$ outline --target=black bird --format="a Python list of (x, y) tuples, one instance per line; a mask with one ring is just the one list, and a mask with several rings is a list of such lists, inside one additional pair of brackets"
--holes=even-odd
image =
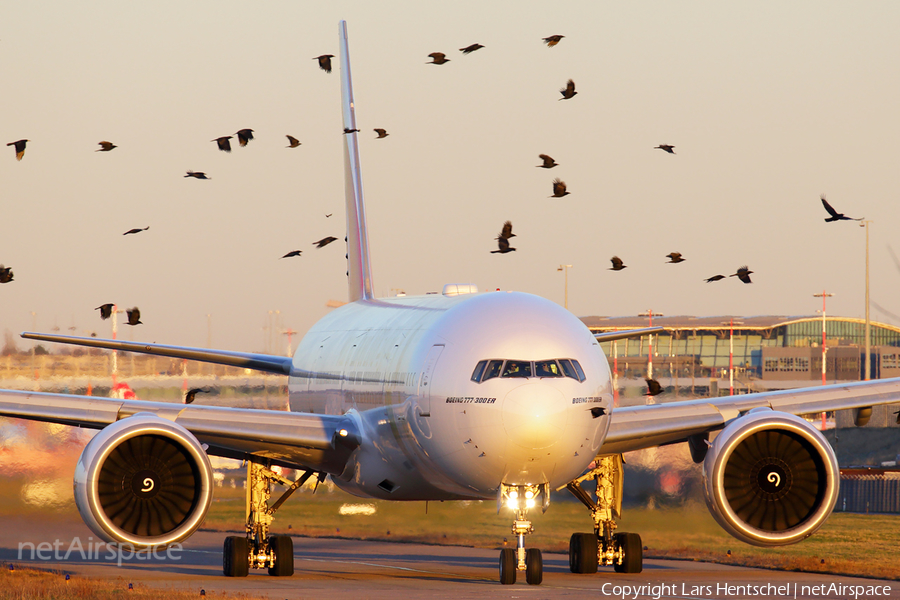
[(510, 220), (505, 221), (500, 234), (499, 233), (498, 239), (501, 238), (508, 239), (512, 237), (516, 237), (516, 234), (512, 233), (512, 224)]
[(127, 324), (133, 326), (143, 324), (140, 320), (141, 315), (138, 307), (134, 307), (134, 308), (126, 310), (127, 318)]
[(575, 85), (573, 80), (569, 79), (567, 83), (565, 88), (560, 89), (560, 92), (563, 97), (560, 100), (570, 99), (579, 92), (575, 92)]
[(725, 278), (725, 276), (720, 274), (718, 274), (704, 280), (706, 282), (712, 282), (721, 280)]
[(204, 172), (196, 172), (189, 170), (188, 169), (187, 174), (183, 177), (192, 177), (197, 179), (208, 180), (212, 178), (207, 177)]
[(624, 262), (618, 256), (614, 256), (610, 259), (613, 266), (609, 270), (619, 271), (628, 267), (622, 263)]
[(668, 153), (672, 154), (676, 154), (674, 152), (674, 147), (673, 145), (665, 144), (661, 144), (658, 146), (654, 147), (654, 149), (659, 149), (663, 150)]
[(567, 187), (565, 182), (558, 178), (553, 180), (553, 195), (550, 197), (559, 198), (569, 194), (571, 193), (567, 191)]
[(26, 143), (31, 140), (22, 139), (14, 142), (7, 143), (7, 146), (14, 146), (16, 153), (16, 158), (20, 161), (23, 157), (26, 146)]
[(656, 396), (664, 391), (662, 387), (658, 381), (654, 379), (645, 379), (648, 387), (648, 392), (644, 395), (651, 396)]
[(8, 283), (13, 281), (14, 273), (10, 267), (4, 267), (4, 265), (0, 264), (0, 284)]
[(288, 148), (294, 148), (302, 144), (301, 143), (297, 138), (296, 138), (290, 135), (286, 135), (287, 139), (288, 137), (289, 144)]
[(543, 162), (541, 165), (537, 165), (536, 167), (543, 168), (548, 168), (546, 169), (552, 168), (558, 165), (553, 158), (548, 155), (544, 154), (539, 154), (539, 158), (541, 158)]
[(440, 65), (450, 61), (451, 60), (446, 58), (444, 53), (438, 52), (434, 52), (427, 55), (434, 60), (430, 63), (425, 64), (435, 64)]
[(102, 320), (107, 320), (112, 314), (112, 310), (115, 304), (111, 303), (106, 303), (96, 308), (95, 310), (100, 310), (100, 315)]
[(327, 245), (338, 239), (338, 238), (330, 236), (313, 243), (318, 248), (322, 248)]
[(352, 129), (348, 128), (344, 128), (343, 132), (344, 134), (348, 134), (361, 131), (357, 128)]
[(672, 252), (666, 255), (670, 260), (665, 264), (671, 264), (683, 262), (685, 260), (679, 252)]
[(326, 219), (331, 217), (333, 213), (328, 213), (330, 214), (325, 214)]
[(376, 139), (381, 139), (386, 137), (390, 134), (384, 129), (380, 128), (376, 128), (374, 129), (373, 129), (378, 135)]
[(301, 250), (295, 250), (286, 254), (282, 257), (280, 258), (286, 258), (300, 256), (302, 252)]
[(254, 139), (253, 133), (253, 129), (242, 129), (235, 133), (238, 137), (240, 146), (242, 147), (246, 146), (249, 142)]
[(321, 69), (328, 73), (332, 72), (331, 58), (335, 55), (326, 54), (313, 58), (313, 60), (317, 60), (320, 68)]
[(102, 141), (98, 144), (102, 147), (94, 151), (102, 151), (107, 152), (117, 147), (116, 145), (108, 141)]
[(732, 276), (737, 276), (743, 283), (748, 284), (752, 283), (752, 282), (749, 276), (754, 271), (749, 270), (746, 265), (737, 269), (736, 273), (729, 275)]
[(546, 38), (543, 38), (543, 40), (547, 45), (548, 47), (552, 47), (558, 44), (565, 36), (561, 35), (553, 35)]
[(484, 47), (483, 45), (476, 43), (463, 48), (458, 49), (464, 54), (469, 54), (475, 51)]
[(136, 234), (140, 232), (145, 231), (149, 229), (149, 226), (146, 227), (141, 229), (142, 228), (134, 228), (122, 234), (125, 235), (132, 234)]
[(516, 248), (510, 247), (509, 240), (506, 238), (502, 237), (502, 233), (497, 239), (498, 245), (498, 250), (491, 251), (491, 253), (506, 253), (516, 251)]
[(234, 136), (223, 136), (218, 138), (211, 140), (217, 143), (218, 149), (225, 152), (231, 152), (231, 146), (229, 140)]
[(845, 216), (843, 213), (839, 213), (827, 202), (824, 193), (821, 197), (821, 200), (824, 207), (829, 214), (829, 218), (824, 219), (827, 222), (831, 222), (841, 220), (851, 220), (860, 221), (864, 219), (862, 218), (856, 219)]
[(209, 389), (199, 388), (193, 388), (186, 392), (184, 400), (184, 404), (191, 404), (194, 400), (197, 393), (209, 393)]

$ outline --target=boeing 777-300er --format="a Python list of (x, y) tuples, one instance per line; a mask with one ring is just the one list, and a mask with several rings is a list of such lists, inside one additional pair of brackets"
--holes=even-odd
[[(286, 411), (243, 409), (6, 390), (0, 390), (0, 415), (99, 429), (78, 460), (74, 483), (76, 505), (87, 525), (107, 542), (146, 547), (173, 544), (190, 536), (205, 518), (214, 489), (209, 455), (246, 460), (249, 496), (245, 535), (225, 538), (223, 564), (225, 576), (246, 576), (250, 568), (265, 568), (276, 577), (294, 574), (292, 537), (268, 534), (275, 510), (308, 478), (330, 476), (338, 487), (360, 497), (407, 501), (491, 499), (510, 510), (518, 547), (500, 550), (499, 579), (511, 585), (522, 570), (529, 585), (542, 583), (541, 550), (524, 546), (532, 527), (527, 511), (548, 508), (551, 490), (568, 489), (588, 508), (594, 531), (571, 534), (569, 550), (570, 571), (593, 574), (600, 565), (612, 565), (617, 572), (636, 573), (643, 569), (640, 535), (615, 531), (621, 512), (624, 452), (686, 441), (695, 462), (703, 464), (707, 506), (727, 532), (750, 545), (775, 546), (797, 542), (813, 534), (833, 511), (840, 477), (834, 452), (820, 432), (799, 415), (854, 408), (858, 424), (865, 424), (872, 406), (900, 401), (900, 379), (896, 379), (614, 409), (610, 369), (599, 342), (657, 332), (660, 327), (593, 335), (579, 319), (553, 302), (527, 293), (477, 293), (472, 285), (449, 284), (440, 295), (375, 299), (373, 292), (346, 27), (340, 22), (343, 119), (344, 145), (349, 291), (349, 303), (328, 314), (308, 331), (292, 358), (121, 341), (25, 333), (25, 338), (233, 365), (288, 376), (290, 408)], [(271, 470), (276, 465), (299, 470), (303, 475), (291, 482)], [(283, 496), (270, 504), (272, 482), (288, 486)]]

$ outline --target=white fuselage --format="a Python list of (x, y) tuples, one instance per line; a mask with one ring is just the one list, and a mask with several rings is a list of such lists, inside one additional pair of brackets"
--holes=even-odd
[[(499, 484), (561, 486), (581, 474), (597, 453), (608, 430), (613, 398), (608, 363), (596, 340), (582, 322), (557, 304), (527, 293), (493, 292), (452, 296), (434, 295), (359, 301), (340, 307), (318, 322), (300, 342), (292, 363), (295, 370), (317, 373), (311, 377), (290, 377), (290, 410), (323, 414), (359, 414), (363, 442), (335, 484), (356, 495), (411, 500), (495, 497)], [(524, 361), (562, 359), (579, 361), (585, 380), (568, 377), (497, 377), (480, 382), (471, 380), (478, 362), (493, 359)]]

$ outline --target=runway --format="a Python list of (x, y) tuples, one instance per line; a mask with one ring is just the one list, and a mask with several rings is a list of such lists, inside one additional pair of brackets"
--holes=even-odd
[(827, 575), (772, 571), (683, 561), (645, 560), (643, 573), (634, 575), (615, 574), (611, 568), (602, 568), (597, 575), (577, 575), (569, 572), (567, 555), (544, 553), (544, 583), (538, 587), (525, 584), (523, 573), (514, 586), (501, 586), (497, 581), (498, 551), (465, 547), (294, 537), (295, 575), (289, 578), (270, 577), (265, 571), (252, 572), (248, 578), (225, 578), (221, 571), (223, 533), (201, 530), (184, 543), (182, 551), (154, 557), (121, 556), (122, 561), (105, 547), (96, 547), (96, 540), (84, 524), (68, 521), (26, 521), (0, 531), (0, 561), (47, 569), (57, 569), (74, 577), (121, 578), (124, 589), (128, 582), (140, 582), (150, 586), (241, 593), (291, 599), (320, 597), (386, 600), (429, 598), (623, 598), (694, 598), (698, 599), (763, 597), (808, 598), (900, 598), (899, 582)]

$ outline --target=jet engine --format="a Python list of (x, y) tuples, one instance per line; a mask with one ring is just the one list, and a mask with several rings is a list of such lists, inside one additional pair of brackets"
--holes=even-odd
[(818, 430), (799, 417), (767, 408), (757, 408), (736, 419), (719, 434), (709, 449), (703, 467), (706, 502), (713, 516), (725, 530), (738, 539), (756, 546), (776, 546), (798, 542), (814, 533), (830, 515), (836, 502), (839, 486), (839, 470), (833, 450)]
[(86, 446), (76, 466), (74, 489), (76, 504), (85, 523), (101, 538), (107, 541), (139, 547), (164, 546), (181, 541), (193, 533), (205, 518), (212, 498), (212, 471), (208, 457), (196, 438), (182, 426), (151, 413), (138, 413), (108, 426), (99, 432)]

